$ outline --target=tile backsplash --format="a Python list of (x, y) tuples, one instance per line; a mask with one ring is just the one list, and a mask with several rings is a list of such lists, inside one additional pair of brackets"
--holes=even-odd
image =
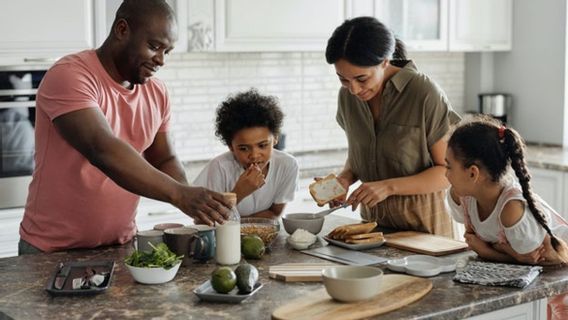
[[(295, 153), (323, 150), (341, 149), (346, 147), (346, 140), (343, 132), (335, 120), (336, 102), (339, 85), (333, 66), (326, 64), (323, 52), (295, 52), (291, 53), (192, 53), (174, 54), (169, 57), (166, 66), (156, 75), (167, 83), (172, 103), (172, 127), (171, 132), (177, 154), (183, 162), (206, 160), (228, 149), (214, 136), (214, 123), (215, 111), (219, 103), (231, 94), (254, 87), (262, 93), (277, 96), (285, 116), (283, 132), (286, 133), (286, 150)], [(431, 77), (443, 88), (456, 111), (462, 112), (464, 100), (464, 81), (465, 57), (463, 53), (410, 53), (409, 55), (417, 64), (419, 69)]]

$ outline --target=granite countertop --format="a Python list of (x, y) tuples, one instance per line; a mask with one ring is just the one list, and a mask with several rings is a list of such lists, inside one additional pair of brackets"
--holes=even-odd
[(527, 145), (527, 161), (530, 166), (544, 169), (555, 170), (563, 171), (568, 172), (568, 148), (546, 146), (540, 145)]
[[(182, 267), (172, 282), (159, 285), (143, 285), (135, 282), (122, 262), (132, 249), (130, 245), (103, 248), (96, 250), (75, 250), (64, 252), (23, 256), (0, 259), (0, 319), (73, 318), (127, 318), (146, 319), (150, 318), (267, 319), (277, 307), (322, 287), (322, 283), (300, 282), (286, 283), (268, 278), (268, 266), (277, 264), (293, 262), (323, 262), (318, 258), (285, 248), (286, 234), (282, 230), (271, 252), (258, 261), (249, 261), (259, 269), (261, 275), (260, 280), (264, 285), (257, 294), (240, 304), (218, 304), (201, 302), (191, 291), (207, 280), (216, 266), (214, 263), (198, 264)], [(523, 290), (512, 288), (461, 284), (453, 282), (451, 273), (430, 278), (433, 282), (433, 290), (417, 302), (389, 313), (381, 315), (379, 319), (453, 319), (462, 318), (528, 302), (568, 291), (568, 269), (546, 270), (533, 284)], [(59, 262), (98, 260), (116, 260), (115, 272), (110, 287), (106, 292), (93, 296), (65, 297), (51, 297), (45, 290), (48, 279)], [(383, 246), (367, 252), (390, 258), (402, 257), (411, 253)], [(327, 232), (339, 224), (354, 223), (352, 219), (332, 215), (327, 218), (322, 232)]]

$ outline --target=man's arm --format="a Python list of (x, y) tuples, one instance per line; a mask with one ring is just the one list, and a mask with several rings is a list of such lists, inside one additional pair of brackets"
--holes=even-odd
[(184, 184), (188, 184), (188, 183), (184, 168), (176, 156), (169, 140), (168, 134), (164, 132), (158, 132), (151, 146), (144, 151), (144, 157), (152, 166), (171, 177), (178, 182)]
[[(150, 149), (148, 155), (154, 167), (147, 161), (130, 145), (115, 137), (102, 113), (98, 109), (90, 108), (68, 113), (58, 117), (53, 120), (55, 127), (65, 140), (79, 152), (93, 165), (98, 168), (116, 183), (128, 191), (142, 196), (171, 203), (190, 216), (211, 224), (215, 221), (222, 222), (228, 214), (228, 210), (223, 207), (228, 205), (222, 195), (205, 189), (187, 186), (181, 167), (177, 168), (179, 162), (169, 156), (160, 155), (165, 147), (163, 138), (158, 138)], [(158, 170), (155, 166), (163, 168), (164, 172)]]

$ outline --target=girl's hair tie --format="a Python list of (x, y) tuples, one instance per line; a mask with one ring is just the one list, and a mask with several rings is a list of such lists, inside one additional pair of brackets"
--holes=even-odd
[(498, 128), (498, 134), (499, 142), (502, 143), (504, 142), (504, 139), (506, 127), (503, 125)]

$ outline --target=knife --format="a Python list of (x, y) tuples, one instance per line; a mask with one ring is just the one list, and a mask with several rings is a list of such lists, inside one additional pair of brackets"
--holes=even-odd
[(58, 271), (55, 277), (54, 284), (54, 288), (60, 290), (62, 290), (66, 281), (67, 277), (69, 274), (71, 267), (68, 265), (64, 265), (64, 263), (60, 262), (58, 267)]

